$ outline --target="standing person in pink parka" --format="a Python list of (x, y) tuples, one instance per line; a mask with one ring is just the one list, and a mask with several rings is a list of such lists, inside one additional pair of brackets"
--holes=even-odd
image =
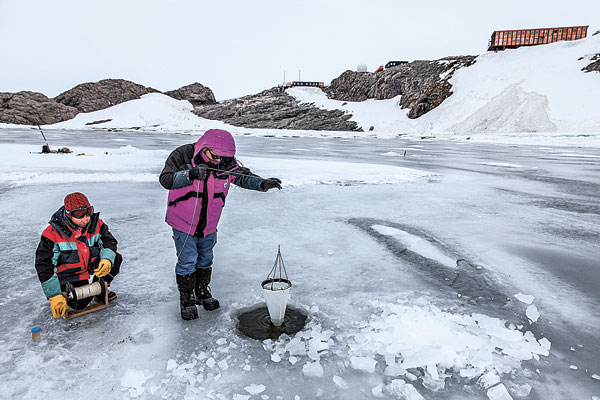
[(214, 310), (220, 307), (218, 300), (213, 297), (208, 286), (211, 280), (213, 259), (213, 249), (217, 240), (217, 226), (225, 201), (231, 183), (246, 189), (255, 190), (264, 192), (274, 188), (281, 189), (281, 180), (274, 178), (265, 179), (240, 166), (235, 158), (235, 142), (228, 130), (210, 129), (194, 144), (187, 144), (179, 147), (170, 154), (160, 175), (159, 181), (164, 188), (169, 190), (166, 221), (172, 228), (178, 259), (175, 269), (177, 283), (180, 294), (180, 307), (182, 320), (191, 320), (199, 317), (196, 305), (202, 305), (205, 310)]

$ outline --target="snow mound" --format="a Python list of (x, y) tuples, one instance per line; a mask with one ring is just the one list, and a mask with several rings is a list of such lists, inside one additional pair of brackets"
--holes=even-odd
[(496, 133), (525, 132), (556, 132), (556, 125), (551, 122), (548, 113), (548, 101), (546, 97), (535, 93), (527, 93), (516, 83), (510, 86), (464, 120), (449, 128), (450, 131), (463, 134), (472, 133), (483, 133), (487, 132)]
[[(77, 129), (108, 128), (125, 130), (136, 129), (148, 131), (158, 130), (167, 131), (175, 131), (204, 130), (212, 128), (222, 128), (227, 125), (218, 121), (207, 120), (192, 114), (193, 106), (188, 101), (175, 99), (161, 93), (148, 93), (139, 99), (127, 101), (106, 109), (87, 113), (80, 113), (70, 120), (47, 126), (56, 129)], [(107, 121), (101, 123), (98, 121)]]

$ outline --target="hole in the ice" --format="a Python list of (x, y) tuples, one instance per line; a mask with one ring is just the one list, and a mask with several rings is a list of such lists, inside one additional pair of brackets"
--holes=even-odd
[(281, 326), (274, 326), (271, 322), (268, 310), (265, 304), (240, 313), (237, 317), (238, 319), (238, 330), (244, 335), (254, 339), (261, 340), (271, 339), (276, 340), (280, 335), (284, 333), (291, 336), (304, 328), (308, 317), (301, 311), (292, 307), (287, 307), (284, 320)]

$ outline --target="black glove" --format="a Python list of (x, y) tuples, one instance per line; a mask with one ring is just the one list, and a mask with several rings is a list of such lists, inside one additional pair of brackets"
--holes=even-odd
[(195, 167), (189, 170), (189, 176), (190, 180), (194, 179), (195, 180), (203, 180), (207, 177), (208, 168), (206, 165), (202, 164), (200, 165)]
[(233, 157), (224, 157), (221, 161), (217, 166), (217, 168), (221, 170), (228, 171), (238, 166), (237, 160)]
[(263, 180), (260, 185), (261, 190), (267, 190), (275, 188), (282, 189), (281, 185), (282, 181), (280, 179), (276, 178), (270, 178)]

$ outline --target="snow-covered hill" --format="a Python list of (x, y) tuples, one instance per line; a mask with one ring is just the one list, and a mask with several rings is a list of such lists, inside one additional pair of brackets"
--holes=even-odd
[(319, 88), (291, 88), (286, 92), (299, 100), (327, 110), (342, 110), (352, 114), (352, 118), (366, 133), (293, 130), (255, 129), (230, 126), (222, 122), (200, 118), (192, 113), (193, 108), (189, 102), (176, 100), (156, 92), (100, 111), (79, 114), (72, 120), (48, 126), (55, 129), (112, 129), (181, 132), (195, 134), (214, 127), (229, 129), (235, 134), (246, 134), (277, 136), (331, 136), (340, 137), (371, 136), (383, 138), (397, 137), (442, 138), (481, 140), (538, 141), (540, 137), (559, 139), (564, 142), (597, 146), (600, 141), (600, 74), (594, 71), (587, 73), (582, 71), (594, 55), (600, 53), (600, 34), (583, 40), (516, 49), (480, 55), (472, 66), (457, 70), (449, 81), (453, 86), (453, 94), (438, 107), (417, 119), (408, 119), (406, 110), (399, 107), (399, 97), (387, 100), (369, 100), (361, 102), (345, 102), (328, 99)]

